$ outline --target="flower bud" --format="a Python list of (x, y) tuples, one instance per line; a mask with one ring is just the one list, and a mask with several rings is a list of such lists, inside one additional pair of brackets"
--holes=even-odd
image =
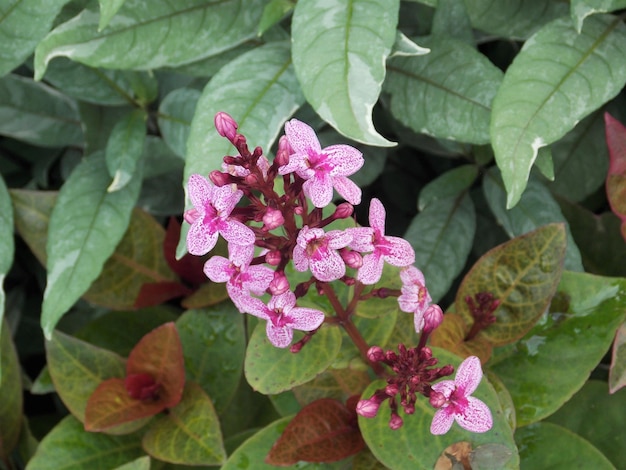
[(376, 400), (372, 399), (367, 400), (361, 400), (357, 403), (356, 408), (356, 413), (366, 418), (372, 418), (376, 416), (380, 405)]
[(194, 208), (193, 208), (184, 212), (184, 216), (183, 214), (184, 219), (187, 223), (192, 224), (197, 220), (199, 216), (199, 212)]
[(431, 405), (432, 406), (437, 409), (441, 408), (446, 402), (447, 401), (445, 396), (443, 393), (432, 390), (431, 391), (429, 401)]
[(354, 207), (349, 203), (345, 202), (338, 205), (333, 215), (333, 219), (337, 220), (338, 219), (343, 219), (347, 218), (351, 216), (354, 210)]
[(370, 361), (373, 362), (377, 362), (381, 361), (385, 359), (385, 355), (384, 352), (381, 347), (377, 346), (371, 346), (367, 352), (367, 356)]
[(263, 217), (264, 229), (268, 231), (273, 230), (283, 225), (285, 220), (280, 210), (268, 207)]
[(227, 173), (222, 172), (217, 170), (213, 170), (209, 175), (210, 180), (217, 186), (221, 187), (232, 182), (232, 176)]
[(276, 271), (274, 274), (273, 280), (269, 283), (268, 290), (272, 295), (279, 295), (285, 293), (290, 287), (289, 282), (285, 275), (281, 272)]
[(339, 252), (343, 260), (348, 267), (355, 269), (359, 269), (363, 264), (363, 259), (360, 253), (352, 250), (345, 249), (341, 249)]
[(392, 397), (398, 394), (400, 390), (399, 386), (396, 384), (388, 384), (385, 388), (385, 392), (388, 396)]
[(214, 116), (214, 121), (215, 127), (218, 133), (223, 137), (225, 137), (232, 142), (237, 134), (237, 130), (238, 126), (235, 120), (231, 116), (224, 112), (219, 112)]
[(407, 404), (403, 407), (406, 414), (410, 415), (414, 414), (415, 410), (415, 408), (414, 404), (410, 403), (408, 404)]
[(254, 174), (250, 173), (251, 174), (246, 175), (244, 180), (246, 184), (250, 187), (254, 187), (258, 185), (259, 181), (258, 177)]
[(280, 262), (282, 257), (280, 251), (276, 250), (274, 250), (266, 253), (265, 257), (265, 261), (270, 265), (273, 266), (277, 266)]
[(302, 206), (296, 206), (293, 211), (296, 215), (300, 215), (300, 216), (304, 214), (304, 210)]
[(436, 329), (443, 321), (443, 313), (441, 308), (436, 304), (431, 304), (425, 311), (423, 316), (424, 322), (423, 328), (425, 333), (429, 333)]
[(392, 413), (389, 423), (389, 427), (393, 430), (396, 430), (403, 426), (403, 421), (401, 417), (396, 413)]
[(288, 164), (290, 155), (292, 152), (292, 150), (287, 139), (285, 135), (282, 135), (279, 140), (277, 153), (275, 159), (276, 164), (280, 167)]

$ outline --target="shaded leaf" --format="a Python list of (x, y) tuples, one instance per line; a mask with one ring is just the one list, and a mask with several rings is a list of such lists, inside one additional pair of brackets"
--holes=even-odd
[(8, 75), (0, 79), (0, 134), (36, 145), (47, 147), (56, 147), (68, 145), (80, 145), (83, 140), (79, 117), (74, 101), (60, 94), (56, 91), (45, 85), (17, 75)]
[[(311, 380), (324, 371), (332, 363), (339, 352), (341, 345), (341, 334), (338, 328), (334, 327), (322, 326), (308, 344), (297, 354), (291, 353), (288, 348), (283, 349), (274, 347), (267, 338), (265, 325), (262, 321), (256, 327), (249, 341), (244, 366), (244, 373), (249, 384), (256, 390), (265, 394), (273, 394), (288, 390)], [(297, 341), (301, 335), (295, 332), (293, 340)]]
[(120, 8), (124, 4), (125, 0), (99, 0), (100, 12), (100, 19), (98, 29), (100, 31), (106, 28), (110, 21)]
[(582, 32), (578, 34), (568, 18), (560, 18), (546, 25), (531, 38), (509, 67), (493, 101), (491, 127), (492, 144), (498, 166), (501, 170), (507, 193), (507, 207), (513, 207), (519, 200), (526, 186), (530, 170), (539, 149), (556, 141), (573, 128), (576, 123), (616, 95), (626, 82), (626, 51), (622, 46), (626, 40), (626, 28), (618, 18), (607, 16), (594, 16), (586, 22)]
[(191, 290), (183, 284), (177, 281), (158, 281), (160, 282), (147, 283), (142, 285), (133, 305), (134, 308), (144, 308), (159, 305), (173, 299), (191, 294)]
[(610, 161), (609, 169), (606, 181), (606, 187), (607, 197), (611, 206), (612, 211), (622, 220), (622, 236), (626, 241), (626, 129), (622, 124), (607, 113), (605, 113), (606, 137), (607, 145), (609, 149)]
[(393, 115), (401, 122), (416, 132), (423, 133), (436, 137), (478, 144), (489, 143), (489, 124), (491, 103), (502, 80), (502, 72), (483, 55), (467, 44), (457, 40), (441, 36), (420, 39), (420, 44), (432, 50), (428, 55), (413, 57), (400, 57), (389, 60), (388, 67), (389, 76), (384, 85), (384, 90), (391, 95), (390, 108)]
[(313, 380), (307, 383), (294, 388), (293, 393), (299, 404), (304, 405), (323, 398), (332, 398), (344, 402), (350, 397), (354, 395), (359, 395), (371, 381), (366, 370), (354, 368), (340, 369), (330, 368), (320, 374)]
[(124, 188), (113, 193), (107, 193), (106, 189), (110, 182), (103, 159), (101, 154), (95, 154), (82, 162), (73, 172), (60, 191), (58, 200), (51, 214), (46, 249), (48, 256), (47, 262), (48, 280), (43, 300), (41, 322), (46, 337), (50, 337), (53, 329), (59, 319), (89, 287), (100, 273), (105, 262), (113, 252), (128, 226), (132, 209), (136, 201), (141, 183), (141, 178), (135, 178)]
[(524, 468), (560, 468), (567, 469), (576, 467), (603, 470), (610, 470), (615, 468), (603, 454), (586, 440), (562, 427), (551, 423), (542, 422), (530, 425), (519, 429), (515, 435), (516, 441), (520, 451), (520, 460)]
[(164, 0), (156, 0), (147, 4), (143, 2), (125, 2), (109, 23), (105, 31), (98, 32), (100, 17), (98, 12), (86, 9), (72, 19), (56, 27), (35, 49), (35, 79), (42, 79), (48, 62), (55, 57), (64, 56), (94, 67), (147, 70), (166, 66), (174, 66), (198, 60), (228, 49), (254, 36), (254, 30), (262, 11), (263, 3), (250, 0), (228, 0), (221, 2), (202, 0), (187, 0), (171, 3)]
[(496, 346), (510, 343), (523, 336), (530, 330), (545, 311), (556, 291), (562, 272), (565, 247), (565, 230), (562, 224), (550, 224), (498, 246), (489, 251), (478, 260), (464, 278), (456, 295), (455, 309), (471, 326), (474, 322), (465, 298), (472, 297), (479, 293), (490, 293), (501, 302), (495, 313), (496, 321), (479, 333)]
[(190, 382), (186, 386), (182, 399), (178, 405), (170, 409), (168, 414), (152, 424), (142, 439), (143, 448), (152, 456), (163, 461), (188, 465), (221, 465), (226, 459), (219, 422), (209, 398), (197, 384)]
[(189, 135), (192, 121), (201, 92), (195, 89), (189, 88), (179, 88), (169, 93), (161, 102), (159, 106), (158, 123), (165, 142), (177, 155), (184, 158), (186, 154), (187, 142)]
[(70, 0), (1, 0), (0, 5), (0, 36), (3, 44), (2, 53), (0, 57), (0, 76), (4, 75), (20, 65), (34, 50), (36, 46), (47, 34), (60, 10)]
[(609, 387), (610, 393), (614, 393), (625, 386), (626, 386), (626, 324), (622, 324), (617, 330), (612, 349), (611, 367), (609, 373)]
[(113, 470), (150, 470), (151, 460), (149, 456), (144, 456), (136, 459), (123, 465), (117, 467)]
[[(12, 265), (15, 251), (13, 233), (13, 209), (10, 195), (3, 179), (0, 174), (0, 334), (3, 329), (3, 321), (5, 309), (5, 301), (4, 280)], [(0, 349), (0, 386), (2, 383), (2, 354)]]
[(106, 434), (85, 432), (81, 423), (72, 416), (67, 416), (48, 433), (39, 445), (35, 454), (28, 464), (28, 470), (47, 470), (51, 468), (62, 470), (107, 470), (126, 463), (145, 455), (141, 447), (140, 436), (136, 434), (120, 436), (111, 436)]
[(16, 349), (13, 343), (9, 326), (5, 320), (0, 319), (0, 364), (2, 372), (2, 380), (0, 384), (0, 424), (0, 460), (9, 462), (9, 457), (17, 444), (22, 426), (23, 399), (22, 390), (21, 371)]
[(390, 53), (395, 40), (398, 18), (399, 0), (354, 1), (332, 0), (321, 4), (317, 2), (297, 2), (292, 19), (292, 38), (294, 67), (306, 99), (320, 116), (345, 136), (368, 145), (389, 146), (395, 145), (376, 132), (372, 121), (372, 109), (378, 98), (385, 75), (385, 60)]
[(516, 206), (507, 210), (506, 205), (506, 192), (498, 171), (494, 168), (488, 172), (483, 181), (483, 192), (491, 210), (499, 223), (511, 238), (525, 234), (547, 224), (564, 222), (567, 242), (564, 269), (575, 271), (584, 271), (580, 252), (573, 238), (566, 219), (561, 212), (559, 206), (545, 186), (533, 179), (529, 180), (528, 185)]
[(570, 14), (578, 32), (581, 31), (585, 18), (594, 14), (610, 12), (626, 8), (626, 0), (572, 0), (570, 6)]
[(259, 36), (263, 35), (266, 31), (279, 22), (289, 13), (293, 10), (296, 3), (294, 0), (270, 0), (264, 8), (258, 27), (258, 34)]
[(211, 398), (218, 413), (223, 412), (231, 401), (239, 385), (243, 369), (246, 341), (243, 317), (231, 302), (223, 302), (213, 307), (201, 310), (190, 310), (184, 313), (176, 322), (183, 347), (183, 352), (188, 380), (198, 383)]
[(624, 320), (626, 312), (626, 280), (619, 278), (609, 278), (565, 271), (548, 314), (514, 346), (494, 350), (490, 368), (498, 375), (509, 391), (514, 401), (518, 426), (523, 426), (540, 420), (556, 411), (587, 381), (591, 372), (598, 364), (610, 347), (617, 329)]
[(484, 337), (480, 336), (475, 337), (468, 341), (464, 340), (470, 331), (470, 327), (460, 315), (453, 313), (446, 313), (441, 324), (433, 331), (430, 337), (430, 344), (447, 350), (463, 358), (471, 356), (477, 356), (483, 364), (487, 362), (491, 356), (492, 350), (492, 346)]
[(465, 265), (466, 261), (471, 249), (476, 226), (476, 218), (474, 206), (468, 194), (464, 194), (457, 197), (450, 197), (432, 202), (414, 218), (403, 236), (414, 247), (416, 258), (415, 265), (423, 272), (426, 280), (426, 285), (434, 302), (438, 302), (449, 289), (453, 281)]
[(144, 110), (135, 110), (119, 120), (113, 128), (107, 142), (105, 153), (105, 159), (108, 171), (113, 180), (107, 189), (108, 192), (118, 191), (127, 185), (135, 173), (140, 159), (142, 155), (146, 131), (146, 122), (147, 116)]
[(50, 214), (58, 196), (58, 192), (54, 191), (38, 191), (18, 189), (11, 189), (10, 192), (13, 204), (15, 227), (17, 231), (27, 244), (31, 251), (40, 262), (45, 265), (47, 257), (45, 249), (46, 245), (49, 219)]
[(475, 41), (466, 6), (464, 2), (458, 2), (454, 0), (438, 0), (437, 8), (433, 17), (433, 24), (430, 34), (446, 36), (456, 39), (468, 44), (473, 45)]
[(470, 188), (478, 176), (478, 168), (473, 165), (465, 165), (457, 167), (442, 174), (422, 188), (419, 195), (418, 211), (422, 211), (432, 202), (453, 197), (457, 197)]
[(278, 440), (273, 446), (265, 460), (269, 464), (281, 466), (293, 465), (299, 461), (316, 462), (332, 462), (341, 460), (362, 450), (365, 445), (357, 425), (356, 411), (347, 408), (344, 404), (334, 399), (324, 398), (315, 401), (306, 406), (291, 420)]

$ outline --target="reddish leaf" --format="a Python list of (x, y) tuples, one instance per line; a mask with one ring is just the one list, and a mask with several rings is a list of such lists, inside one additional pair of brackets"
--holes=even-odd
[(164, 400), (138, 400), (131, 397), (127, 391), (124, 379), (114, 378), (101, 383), (89, 398), (85, 412), (85, 431), (104, 431), (114, 426), (154, 415), (165, 409)]
[(185, 373), (182, 347), (179, 336), (174, 323), (170, 322), (164, 324), (145, 335), (133, 349), (130, 354), (127, 363), (127, 376), (135, 374), (149, 374), (160, 387), (158, 401), (162, 403), (164, 408), (174, 406), (181, 400), (185, 379)]
[(271, 465), (290, 466), (300, 461), (315, 462), (329, 462), (338, 461), (355, 454), (362, 450), (365, 445), (357, 425), (356, 414), (354, 410), (350, 410), (340, 402), (329, 398), (325, 398), (313, 402), (302, 409), (293, 419), (268, 454), (265, 462)]
[(607, 113), (605, 113), (606, 137), (607, 145), (609, 150), (610, 164), (606, 182), (606, 190), (608, 199), (612, 210), (622, 221), (622, 236), (626, 241), (626, 128), (617, 120)]
[(442, 348), (454, 353), (463, 358), (468, 357), (473, 355), (479, 357), (482, 363), (485, 364), (491, 356), (493, 347), (487, 340), (480, 335), (468, 341), (465, 338), (469, 332), (470, 328), (462, 317), (455, 313), (446, 313), (443, 318), (443, 322), (438, 328), (434, 330), (430, 338), (430, 345)]
[(192, 291), (181, 283), (176, 281), (161, 281), (163, 282), (147, 283), (143, 284), (137, 297), (134, 304), (134, 308), (139, 309), (159, 305), (167, 301), (178, 297), (190, 295)]
[(623, 323), (617, 330), (612, 350), (612, 358), (609, 373), (609, 390), (611, 394), (626, 386), (626, 323)]
[(164, 255), (167, 262), (171, 269), (176, 273), (185, 281), (195, 286), (205, 283), (207, 279), (203, 272), (204, 258), (187, 254), (179, 260), (176, 259), (176, 249), (180, 237), (181, 225), (174, 217), (171, 217), (168, 224), (164, 241), (163, 246)]

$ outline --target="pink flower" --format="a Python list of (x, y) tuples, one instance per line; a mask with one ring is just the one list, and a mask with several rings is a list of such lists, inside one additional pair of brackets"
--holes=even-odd
[(184, 216), (186, 221), (191, 224), (187, 237), (188, 251), (194, 255), (203, 255), (209, 252), (215, 246), (219, 232), (228, 242), (238, 245), (252, 245), (255, 240), (255, 234), (251, 229), (242, 223), (229, 217), (231, 212), (243, 195), (242, 191), (234, 189), (231, 185), (217, 187), (201, 175), (193, 174), (188, 179), (188, 193), (194, 208), (185, 212)]
[(317, 207), (321, 208), (326, 206), (332, 201), (333, 186), (343, 198), (352, 204), (359, 204), (361, 199), (361, 190), (357, 185), (347, 178), (362, 167), (364, 160), (361, 152), (347, 144), (332, 145), (323, 149), (313, 129), (303, 122), (293, 119), (285, 123), (285, 132), (290, 146), (294, 153), (290, 156), (287, 164), (279, 168), (279, 174), (284, 175), (295, 172), (302, 178), (306, 180), (303, 186), (304, 193), (313, 203)]
[(285, 348), (290, 344), (293, 338), (293, 329), (305, 331), (312, 331), (318, 328), (323, 322), (325, 317), (323, 312), (315, 309), (296, 307), (296, 298), (294, 292), (287, 291), (282, 294), (273, 296), (266, 306), (260, 299), (249, 297), (242, 302), (245, 304), (245, 311), (260, 318), (267, 320), (266, 330), (268, 338), (273, 345), (280, 348)]
[(409, 266), (415, 262), (415, 254), (413, 249), (407, 241), (399, 237), (385, 236), (385, 221), (386, 215), (384, 207), (379, 199), (373, 198), (370, 203), (369, 220), (371, 227), (361, 227), (348, 229), (354, 237), (349, 247), (362, 253), (372, 252), (363, 258), (363, 264), (357, 274), (357, 280), (368, 285), (374, 284), (381, 279), (384, 261), (395, 266)]
[(337, 251), (338, 249), (346, 247), (353, 238), (348, 231), (335, 230), (327, 232), (320, 228), (315, 228), (311, 229), (305, 225), (299, 232), (293, 252), (293, 260), (295, 268), (299, 271), (303, 272), (310, 268), (313, 275), (319, 280), (325, 282), (335, 281), (345, 275), (346, 269), (345, 262)]
[(420, 332), (424, 323), (424, 313), (429, 306), (432, 300), (430, 295), (425, 285), (425, 281), (423, 273), (417, 268), (413, 266), (409, 266), (400, 271), (400, 276), (403, 284), (401, 290), (402, 294), (398, 298), (398, 302), (401, 310), (410, 313), (414, 313), (415, 317), (415, 324), (416, 332)]
[(214, 124), (219, 134), (223, 137), (225, 137), (232, 142), (234, 139), (237, 133), (238, 126), (235, 120), (231, 116), (224, 112), (221, 111), (215, 114), (214, 120)]
[(434, 415), (430, 430), (432, 434), (439, 435), (447, 433), (451, 427), (454, 420), (463, 428), (471, 432), (482, 433), (488, 431), (493, 425), (491, 412), (485, 403), (470, 395), (477, 389), (482, 377), (481, 361), (475, 356), (469, 356), (459, 366), (454, 380), (445, 380), (432, 385), (430, 403), (438, 409)]
[(415, 324), (416, 332), (420, 332), (422, 328), (428, 334), (435, 330), (443, 321), (443, 312), (440, 306), (436, 304), (432, 304), (426, 308), (424, 312), (420, 316), (418, 323), (418, 314), (415, 315)]
[(243, 307), (241, 302), (241, 298), (249, 295), (250, 291), (257, 295), (262, 295), (269, 286), (274, 277), (274, 271), (266, 266), (258, 265), (249, 266), (254, 254), (254, 245), (239, 246), (233, 244), (229, 244), (229, 260), (220, 256), (214, 256), (205, 263), (204, 272), (209, 279), (214, 282), (226, 282), (227, 291), (231, 299), (237, 308), (243, 312)]

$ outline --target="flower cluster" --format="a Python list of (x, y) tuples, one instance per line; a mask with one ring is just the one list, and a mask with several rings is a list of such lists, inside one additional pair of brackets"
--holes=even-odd
[[(437, 361), (425, 345), (427, 337), (442, 321), (443, 313), (440, 307), (433, 304), (422, 273), (414, 266), (415, 252), (407, 240), (385, 234), (386, 210), (379, 199), (372, 199), (369, 208), (369, 227), (326, 228), (336, 220), (350, 218), (362, 196), (360, 188), (348, 178), (364, 164), (362, 152), (348, 145), (331, 145), (323, 149), (312, 127), (293, 118), (285, 124), (285, 135), (280, 138), (276, 155), (271, 163), (258, 146), (251, 152), (244, 136), (238, 133), (238, 124), (225, 113), (218, 113), (214, 120), (218, 133), (229, 140), (237, 150), (237, 155), (224, 157), (222, 171), (211, 171), (209, 178), (196, 174), (190, 176), (186, 190), (193, 207), (185, 212), (184, 218), (190, 225), (187, 235), (188, 252), (195, 255), (205, 255), (213, 249), (220, 234), (228, 243), (228, 258), (216, 255), (209, 258), (204, 265), (204, 272), (211, 281), (226, 283), (227, 293), (239, 311), (265, 320), (267, 337), (274, 346), (285, 349), (293, 342), (294, 329), (306, 332), (303, 338), (291, 347), (291, 352), (298, 352), (325, 322), (341, 325), (379, 376), (385, 374), (383, 363), (394, 371), (385, 390), (379, 391), (369, 400), (361, 400), (357, 411), (364, 416), (375, 415), (381, 402), (389, 399), (392, 409), (392, 429), (401, 426), (402, 420), (397, 413), (396, 395), (407, 414), (413, 413), (417, 393), (433, 397), (431, 404), (452, 414), (462, 407), (463, 392), (450, 392), (443, 386), (436, 390), (433, 381), (452, 372), (451, 366), (433, 368)], [(398, 347), (400, 354), (369, 347), (350, 319), (356, 304), (373, 296), (397, 296), (400, 310), (414, 314), (416, 331), (422, 334), (417, 348)], [(385, 263), (400, 268), (402, 290), (379, 287), (363, 293), (366, 286), (373, 286), (380, 281)], [(327, 296), (335, 312), (326, 312), (303, 306), (299, 301), (313, 284), (319, 293)], [(346, 307), (342, 305), (332, 286), (335, 281), (354, 287), (352, 299)], [(310, 279), (292, 286), (285, 272), (288, 266), (302, 273), (310, 273)], [(324, 209), (331, 204), (334, 190), (346, 201), (336, 206), (332, 212)], [(282, 179), (282, 188), (275, 190), (275, 182)]]

